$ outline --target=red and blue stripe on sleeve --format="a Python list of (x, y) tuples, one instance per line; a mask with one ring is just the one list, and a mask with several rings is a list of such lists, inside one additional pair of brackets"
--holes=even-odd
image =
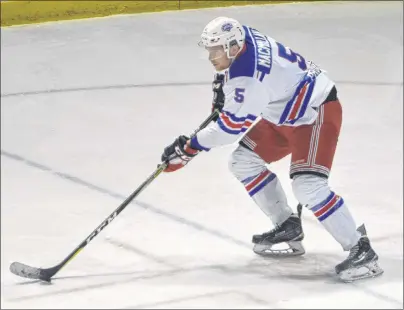
[(237, 117), (236, 115), (224, 110), (220, 113), (219, 119), (218, 117), (217, 123), (221, 129), (227, 133), (237, 135), (242, 132), (246, 132), (256, 119), (257, 117), (251, 114), (246, 115), (248, 116), (242, 117)]

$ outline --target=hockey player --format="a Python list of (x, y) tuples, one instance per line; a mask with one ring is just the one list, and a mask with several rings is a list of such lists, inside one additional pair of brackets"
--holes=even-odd
[[(380, 275), (383, 271), (378, 264), (378, 256), (372, 248), (364, 226), (358, 228), (343, 198), (330, 189), (328, 180), (342, 121), (342, 111), (335, 84), (323, 70), (294, 51), (255, 29), (241, 24), (232, 18), (218, 17), (207, 24), (203, 31), (199, 45), (207, 50), (210, 61), (218, 73), (213, 84), (214, 97), (213, 106), (221, 111), (217, 120), (201, 131), (191, 139), (182, 135), (164, 149), (162, 160), (168, 163), (166, 172), (176, 171), (184, 166), (200, 152), (232, 143), (241, 138), (239, 145), (232, 154), (229, 163), (229, 168), (254, 201), (271, 220), (275, 228), (267, 232), (253, 236), (254, 252), (263, 255), (302, 255), (305, 251), (301, 242), (304, 237), (300, 216), (292, 211), (278, 177), (265, 166), (291, 154), (290, 176), (294, 194), (299, 203), (311, 210), (324, 227), (345, 250), (350, 252), (347, 258), (334, 268), (342, 280), (348, 281)], [(288, 250), (275, 250), (274, 245), (288, 243)]]

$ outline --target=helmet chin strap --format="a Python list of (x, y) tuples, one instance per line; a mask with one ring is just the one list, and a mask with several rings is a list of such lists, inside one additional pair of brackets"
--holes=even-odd
[(231, 47), (229, 47), (228, 49), (227, 47), (226, 54), (228, 58), (228, 59), (232, 60), (237, 56), (230, 56), (230, 51)]
[(236, 55), (232, 56), (230, 56), (230, 51), (231, 47), (230, 45), (226, 52), (228, 58), (233, 62), (234, 58), (235, 60), (239, 54), (245, 50), (245, 44), (242, 44), (244, 45), (240, 47), (237, 43), (237, 46), (239, 46), (239, 50), (237, 51)]
[[(241, 53), (245, 51), (245, 45), (244, 45), (240, 48), (239, 46), (239, 49), (236, 54), (237, 55), (231, 56), (230, 55), (230, 48), (229, 48), (226, 50), (224, 45), (223, 48), (225, 51), (225, 53), (219, 57), (214, 59), (219, 59), (225, 56), (225, 54), (230, 61), (230, 62), (228, 67), (222, 70), (216, 72), (222, 72), (228, 69), (232, 64), (235, 60), (240, 54)], [(213, 58), (212, 60), (214, 60)]]

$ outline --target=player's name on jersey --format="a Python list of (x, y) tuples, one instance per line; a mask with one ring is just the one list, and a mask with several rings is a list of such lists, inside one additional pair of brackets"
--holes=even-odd
[[(271, 69), (272, 63), (272, 51), (271, 46), (269, 42), (266, 37), (257, 30), (255, 29), (251, 29), (252, 35), (257, 45), (257, 70), (261, 72), (265, 75), (265, 74), (269, 74)], [(261, 81), (262, 79), (264, 77), (261, 77)]]

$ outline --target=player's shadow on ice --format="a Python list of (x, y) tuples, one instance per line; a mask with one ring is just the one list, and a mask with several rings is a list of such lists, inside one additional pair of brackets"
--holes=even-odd
[[(147, 285), (161, 286), (174, 285), (194, 286), (225, 287), (232, 289), (237, 289), (249, 285), (267, 285), (287, 282), (306, 283), (311, 283), (316, 286), (323, 285), (326, 291), (343, 289), (347, 285), (354, 285), (358, 288), (355, 284), (346, 284), (339, 281), (334, 272), (334, 267), (341, 259), (331, 254), (319, 253), (307, 253), (303, 256), (286, 258), (267, 258), (256, 255), (251, 258), (242, 257), (236, 263), (210, 264), (180, 268), (169, 267), (169, 270), (143, 271), (139, 270), (110, 273), (105, 273), (56, 277), (52, 279), (53, 286), (39, 294), (18, 297), (7, 300), (16, 301), (38, 299), (56, 295), (64, 295), (77, 292), (89, 291), (116, 286), (128, 285), (132, 283), (138, 285), (143, 282)], [(384, 275), (376, 279), (367, 279), (360, 282), (375, 281), (379, 284), (400, 280), (401, 282), (403, 272), (402, 259), (390, 258), (384, 258), (381, 263), (385, 271)], [(25, 285), (37, 283), (40, 281), (25, 281), (16, 285)]]
[[(356, 283), (346, 284), (338, 281), (332, 269), (339, 259), (329, 254), (306, 254), (305, 256), (286, 258), (266, 258), (258, 256), (251, 259), (243, 257), (236, 263), (215, 264), (185, 268), (170, 268), (170, 270), (151, 271), (133, 271), (54, 277), (52, 286), (38, 294), (7, 299), (12, 302), (42, 299), (58, 296), (71, 296), (71, 294), (95, 291), (100, 289), (134, 285), (138, 288), (139, 284), (167, 287), (171, 285), (184, 286), (188, 287), (193, 285), (197, 288), (204, 285), (210, 288), (221, 288), (225, 287), (230, 290), (238, 291), (249, 285), (260, 287), (276, 286), (280, 283), (294, 283), (298, 285), (287, 285), (289, 293), (298, 295), (302, 293), (300, 284), (314, 288), (318, 291), (334, 292), (346, 289), (346, 285), (350, 285), (355, 289), (371, 295), (378, 299), (384, 300), (402, 307), (402, 302), (380, 293), (367, 287)], [(379, 284), (384, 283), (402, 281), (402, 259), (384, 258), (383, 263), (385, 275), (374, 280), (368, 279), (361, 281), (375, 281)], [(25, 281), (19, 285), (36, 283), (39, 281)]]
[[(126, 250), (134, 255), (139, 256), (157, 264), (160, 270), (145, 270), (142, 265), (136, 270), (106, 273), (65, 276), (57, 276), (53, 278), (49, 290), (43, 291), (39, 294), (12, 298), (8, 301), (17, 301), (38, 299), (56, 295), (66, 295), (71, 293), (88, 291), (124, 285), (139, 284), (162, 286), (173, 285), (198, 286), (205, 285), (211, 287), (227, 287), (232, 290), (248, 285), (270, 285), (286, 281), (300, 283), (311, 283), (318, 288), (319, 285), (328, 291), (341, 289), (347, 285), (357, 285), (355, 284), (344, 284), (337, 279), (334, 268), (345, 256), (326, 253), (307, 253), (303, 256), (287, 257), (264, 257), (251, 253), (251, 255), (239, 257), (235, 256), (230, 262), (211, 263), (207, 262), (203, 263), (194, 257), (165, 255), (161, 256), (143, 250), (129, 244), (114, 240), (107, 240), (112, 244)], [(380, 260), (380, 264), (385, 271), (384, 275), (374, 280), (378, 283), (386, 283), (394, 281), (402, 281), (403, 267), (403, 259), (383, 256)], [(30, 280), (18, 283), (17, 285), (27, 285), (43, 282)], [(193, 261), (200, 264), (193, 266)], [(362, 281), (374, 281), (369, 279)], [(216, 262), (221, 260), (217, 257)]]

